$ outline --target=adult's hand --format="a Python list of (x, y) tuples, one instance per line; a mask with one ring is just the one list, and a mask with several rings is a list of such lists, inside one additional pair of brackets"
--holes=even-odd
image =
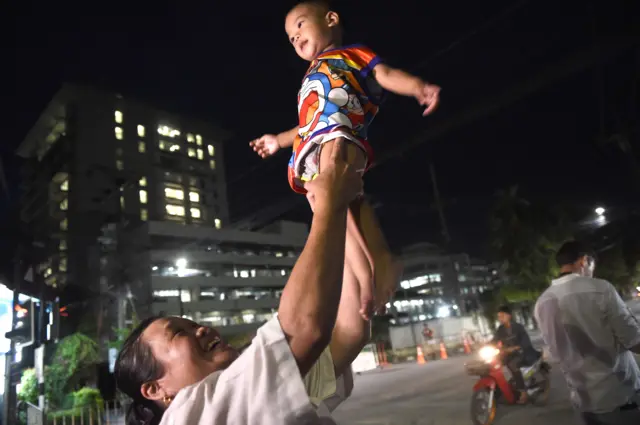
[(341, 138), (331, 144), (332, 151), (330, 157), (329, 163), (325, 165), (321, 173), (312, 181), (306, 183), (307, 197), (314, 213), (323, 212), (331, 213), (345, 211), (350, 203), (363, 192), (363, 183), (361, 174), (356, 171), (353, 166), (346, 162), (346, 158), (347, 152), (345, 143)]

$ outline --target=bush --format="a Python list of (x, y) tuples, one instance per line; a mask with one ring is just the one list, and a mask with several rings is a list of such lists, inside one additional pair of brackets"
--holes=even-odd
[(85, 387), (73, 393), (73, 408), (84, 408), (89, 407), (93, 409), (101, 409), (104, 402), (98, 389)]
[(21, 386), (20, 390), (17, 395), (19, 400), (27, 402), (33, 404), (37, 404), (38, 400), (38, 384), (35, 369), (34, 368), (24, 370), (20, 382)]

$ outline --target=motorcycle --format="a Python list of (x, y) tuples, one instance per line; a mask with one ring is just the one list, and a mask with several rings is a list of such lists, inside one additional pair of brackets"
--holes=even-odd
[[(481, 377), (474, 386), (471, 404), (471, 417), (474, 425), (491, 425), (495, 420), (498, 401), (514, 405), (518, 399), (513, 377), (507, 380), (503, 370), (503, 363), (504, 351), (493, 346), (485, 346), (479, 350), (477, 359), (465, 364), (468, 375)], [(550, 389), (550, 376), (551, 366), (540, 357), (533, 365), (520, 368), (524, 379), (529, 402), (541, 406), (547, 402)]]

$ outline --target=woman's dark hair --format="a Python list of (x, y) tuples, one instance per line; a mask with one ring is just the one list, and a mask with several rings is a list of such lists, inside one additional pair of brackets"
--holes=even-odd
[(126, 419), (127, 425), (159, 425), (163, 412), (162, 408), (153, 401), (145, 398), (141, 392), (142, 384), (159, 379), (164, 373), (162, 366), (153, 356), (151, 349), (141, 338), (142, 333), (155, 321), (164, 316), (154, 316), (142, 321), (131, 333), (124, 342), (115, 363), (115, 376), (118, 389), (130, 397), (132, 402), (127, 412)]

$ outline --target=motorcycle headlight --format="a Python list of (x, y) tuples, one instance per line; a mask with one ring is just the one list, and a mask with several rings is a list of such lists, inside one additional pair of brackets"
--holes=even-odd
[(492, 346), (485, 346), (479, 350), (479, 355), (482, 360), (488, 363), (489, 363), (498, 355), (500, 351), (496, 348)]

